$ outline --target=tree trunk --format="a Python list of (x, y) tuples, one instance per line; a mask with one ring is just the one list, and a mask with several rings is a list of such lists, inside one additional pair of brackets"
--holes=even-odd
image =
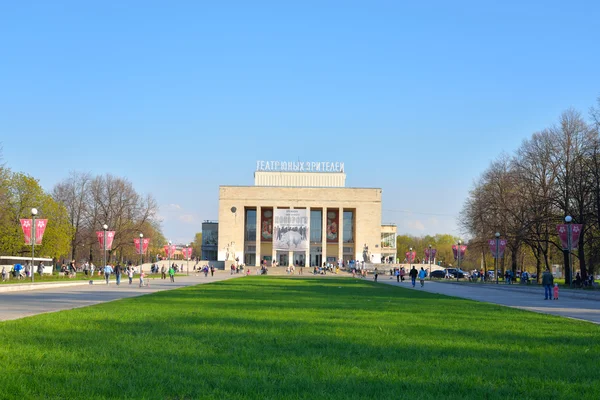
[(563, 250), (564, 266), (564, 270), (565, 282), (568, 286), (572, 280), (570, 268), (569, 259), (569, 253), (567, 250)]

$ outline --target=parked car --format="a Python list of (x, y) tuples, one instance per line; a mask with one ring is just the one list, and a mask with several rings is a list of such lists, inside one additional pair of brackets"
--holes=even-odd
[(446, 272), (443, 270), (435, 270), (430, 273), (431, 278), (443, 278), (446, 276)]
[(451, 277), (456, 278), (457, 276), (456, 277), (457, 273), (459, 279), (464, 278), (468, 278), (469, 274), (466, 272), (462, 270), (454, 268), (450, 268), (446, 270)]

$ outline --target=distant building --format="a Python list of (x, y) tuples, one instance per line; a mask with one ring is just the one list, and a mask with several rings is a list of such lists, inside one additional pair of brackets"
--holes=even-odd
[(218, 253), (218, 222), (214, 221), (204, 221), (202, 224), (202, 260), (213, 261), (217, 261)]
[[(210, 255), (221, 261), (237, 260), (247, 265), (258, 266), (262, 263), (284, 265), (294, 264), (308, 266), (321, 265), (325, 262), (335, 262), (355, 260), (379, 263), (383, 261), (394, 262), (396, 257), (396, 226), (392, 224), (381, 225), (381, 188), (345, 188), (346, 176), (343, 163), (286, 162), (258, 161), (254, 186), (219, 186), (219, 223), (212, 222), (203, 224), (203, 260)], [(218, 241), (211, 240), (211, 250), (206, 249), (209, 230), (212, 238), (217, 237)]]

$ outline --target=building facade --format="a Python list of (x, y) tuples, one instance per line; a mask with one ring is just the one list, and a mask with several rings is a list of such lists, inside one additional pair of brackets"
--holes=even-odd
[(227, 262), (235, 260), (240, 263), (257, 266), (264, 264), (315, 266), (328, 262), (356, 260), (375, 263), (381, 263), (383, 257), (395, 258), (395, 225), (392, 233), (391, 226), (381, 227), (381, 188), (346, 188), (342, 163), (331, 163), (332, 167), (324, 171), (315, 171), (313, 162), (313, 172), (256, 170), (254, 186), (219, 186), (218, 260)]

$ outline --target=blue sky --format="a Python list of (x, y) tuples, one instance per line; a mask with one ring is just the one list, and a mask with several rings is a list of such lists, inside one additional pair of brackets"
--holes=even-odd
[(401, 234), (459, 233), (456, 218), (475, 179), (501, 151), (513, 152), (527, 136), (554, 123), (562, 111), (572, 106), (586, 114), (600, 93), (600, 3), (593, 1), (462, 1), (446, 2), (258, 1), (218, 2), (98, 1), (0, 2), (0, 140), (4, 148), (4, 160), (10, 168), (36, 176), (48, 191), (72, 170), (112, 174), (128, 178), (140, 193), (152, 193), (160, 204), (165, 236), (179, 242), (190, 241), (204, 219), (217, 219), (219, 184), (252, 185), (256, 160), (344, 161), (348, 186), (383, 188), (383, 222), (397, 222)]

